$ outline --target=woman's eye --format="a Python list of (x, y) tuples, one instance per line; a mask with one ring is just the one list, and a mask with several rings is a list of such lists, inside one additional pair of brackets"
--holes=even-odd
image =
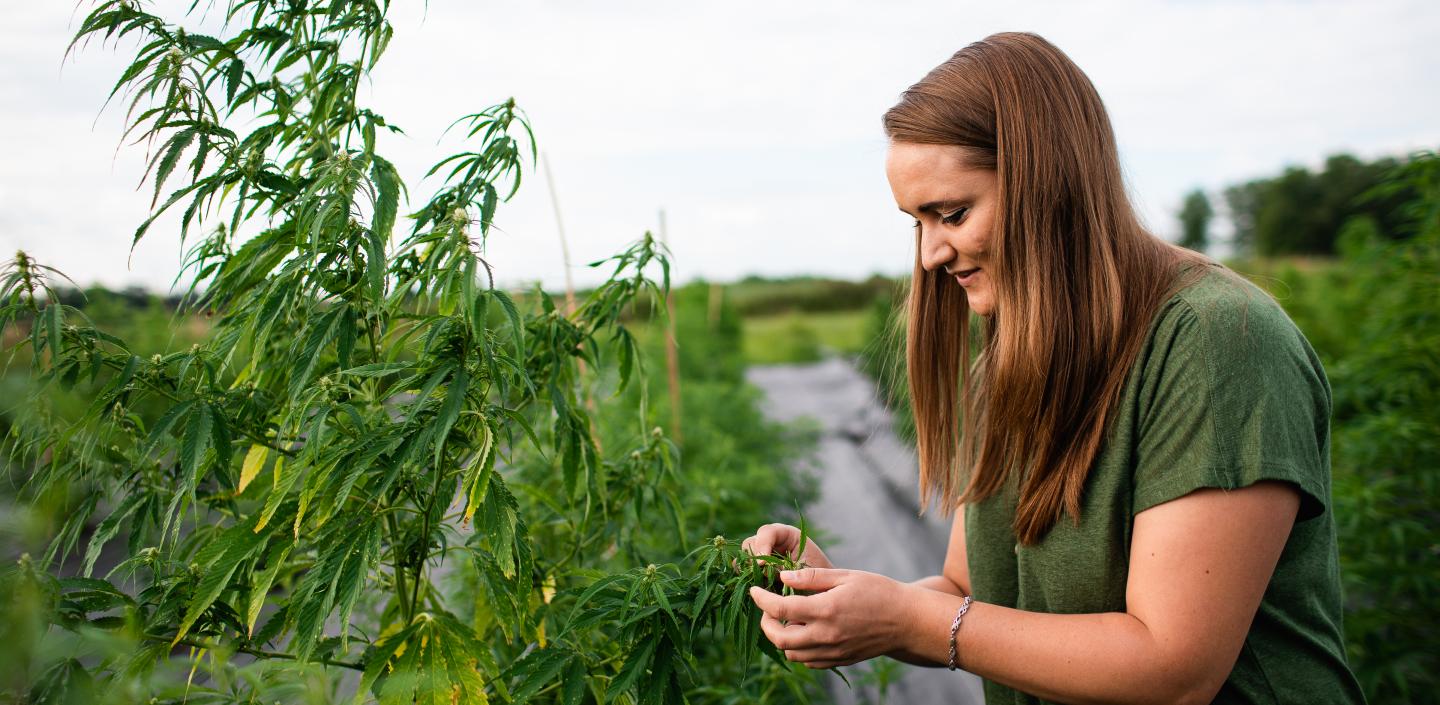
[(942, 214), (942, 222), (948, 225), (956, 225), (961, 221), (968, 212), (968, 207), (961, 208), (949, 214)]

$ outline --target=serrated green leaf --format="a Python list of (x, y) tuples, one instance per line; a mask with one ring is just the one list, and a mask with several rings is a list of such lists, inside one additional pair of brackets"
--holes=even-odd
[(97, 526), (89, 541), (84, 559), (83, 575), (88, 578), (93, 570), (93, 566), (104, 546), (117, 535), (125, 520), (141, 506), (147, 498), (145, 494), (138, 492), (131, 494), (110, 514)]
[(583, 657), (576, 655), (568, 664), (563, 677), (561, 693), (561, 705), (581, 705), (586, 689), (587, 668)]
[(376, 363), (364, 365), (343, 370), (340, 374), (368, 378), (384, 377), (407, 371), (414, 367), (413, 363), (403, 362), (390, 362), (388, 363)]
[(182, 639), (201, 614), (210, 606), (229, 585), (229, 580), (242, 563), (248, 559), (265, 541), (265, 535), (249, 530), (242, 524), (228, 530), (215, 540), (215, 545), (209, 548), (218, 550), (219, 557), (209, 565), (196, 588), (175, 636), (171, 643), (172, 647)]
[(648, 668), (660, 639), (642, 637), (635, 643), (631, 644), (631, 650), (607, 693), (607, 699), (613, 700), (616, 696), (632, 690)]
[(230, 467), (234, 453), (234, 443), (230, 433), (230, 421), (220, 408), (211, 407), (211, 446), (215, 453), (214, 466), (224, 479), (231, 480)]
[(511, 333), (514, 345), (515, 351), (524, 351), (524, 329), (519, 312), (510, 296), (505, 292), (498, 289), (491, 289), (489, 293), (499, 301), (510, 323)]
[(158, 198), (163, 185), (178, 162), (181, 155), (194, 139), (197, 133), (193, 127), (181, 131), (172, 136), (162, 153), (154, 180), (154, 191), (151, 206), (158, 202)]
[(583, 592), (577, 600), (567, 621), (567, 626), (561, 632), (561, 636), (569, 632), (568, 624), (576, 620), (584, 607), (602, 591), (626, 579), (633, 579), (632, 575), (614, 574), (599, 579)]
[(383, 158), (377, 156), (372, 159), (371, 177), (376, 189), (375, 212), (371, 230), (380, 238), (380, 242), (387, 242), (391, 237), (403, 185), (394, 166)]
[(214, 422), (210, 405), (203, 403), (197, 403), (189, 415), (185, 432), (182, 440), (180, 458), (182, 469), (186, 472), (187, 482), (193, 485), (196, 481), (203, 457), (212, 440), (211, 426)]
[(366, 274), (372, 302), (380, 303), (385, 297), (385, 274), (388, 264), (386, 257), (386, 238), (373, 229), (368, 232), (365, 239), (366, 251)]
[(234, 97), (241, 84), (244, 73), (244, 63), (239, 59), (233, 59), (227, 66), (225, 87), (227, 104), (234, 104)]
[(464, 407), (466, 395), (469, 391), (469, 373), (461, 366), (451, 379), (447, 389), (446, 397), (436, 416), (433, 428), (434, 460), (437, 471), (441, 464), (444, 450), (450, 432)]
[(364, 670), (352, 705), (362, 705), (374, 686), (381, 676), (391, 671), (391, 663), (396, 653), (407, 646), (409, 637), (417, 630), (418, 625), (413, 623), (392, 633), (384, 634), (367, 648), (364, 655)]
[(254, 627), (269, 591), (284, 564), (293, 546), (291, 542), (283, 540), (272, 545), (265, 558), (265, 569), (253, 577), (249, 597), (247, 601), (245, 618), (246, 618), (247, 635), (254, 636)]
[(513, 705), (522, 705), (548, 684), (555, 680), (571, 659), (571, 651), (560, 648), (535, 649), (515, 666), (522, 679), (512, 689), (511, 696)]
[(478, 508), (483, 503), (489, 487), (489, 476), (495, 465), (493, 433), (488, 423), (481, 422), (481, 446), (466, 471), (462, 485), (467, 501), (462, 523), (468, 526)]
[(151, 429), (142, 452), (142, 456), (149, 457), (153, 455), (168, 435), (170, 431), (180, 419), (185, 417), (196, 403), (194, 400), (187, 400), (171, 407)]
[(420, 661), (431, 637), (428, 623), (422, 623), (417, 631), (406, 641), (404, 650), (399, 652), (392, 662), (392, 667), (379, 687), (378, 700), (381, 705), (413, 705), (420, 678)]
[(334, 588), (337, 592), (338, 621), (341, 625), (341, 651), (347, 649), (351, 613), (366, 583), (369, 573), (378, 564), (381, 551), (381, 537), (380, 524), (372, 521), (360, 542), (357, 551), (347, 556), (343, 569), (336, 579)]
[(669, 615), (673, 618), (673, 609), (667, 596), (663, 585), (658, 582), (652, 584), (652, 592), (655, 597), (657, 602), (667, 615)]
[(286, 459), (284, 455), (276, 457), (273, 469), (274, 483), (254, 530), (257, 532), (263, 529), (281, 505), (300, 473), (295, 469), (285, 473)]
[(51, 353), (52, 364), (58, 361), (58, 356), (63, 352), (64, 348), (62, 333), (62, 315), (61, 304), (54, 302), (47, 304), (44, 311), (46, 324), (47, 338), (47, 343)]
[(324, 313), (316, 323), (307, 332), (304, 343), (298, 351), (298, 367), (293, 371), (289, 387), (289, 395), (295, 399), (309, 382), (319, 364), (322, 355), (326, 347), (337, 338), (348, 306), (340, 305)]

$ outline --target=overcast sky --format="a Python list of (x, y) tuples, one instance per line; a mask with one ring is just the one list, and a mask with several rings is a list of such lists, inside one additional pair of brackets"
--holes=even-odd
[[(552, 168), (580, 283), (598, 280), (583, 263), (608, 256), (656, 225), (664, 208), (678, 277), (728, 280), (747, 275), (817, 274), (847, 277), (908, 272), (913, 256), (909, 221), (895, 209), (883, 172), (885, 145), (878, 118), (907, 86), (966, 44), (999, 30), (1034, 30), (1064, 49), (1093, 80), (1111, 112), (1133, 197), (1153, 230), (1172, 238), (1180, 199), (1191, 187), (1212, 190), (1346, 150), (1366, 158), (1440, 146), (1440, 4), (1433, 0), (1346, 2), (1043, 2), (1005, 3), (808, 0), (717, 3), (525, 0), (397, 0), (391, 17), (396, 38), (360, 98), (408, 132), (381, 145), (406, 176), (416, 208), (437, 186), (419, 176), (459, 143), (436, 141), (451, 120), (514, 96), (529, 115)], [(144, 164), (140, 147), (118, 148), (122, 110), (99, 108), (135, 48), (92, 45), (65, 63), (62, 53), (81, 17), (70, 0), (7, 3), (0, 56), (0, 260), (19, 247), (82, 282), (167, 288), (179, 265), (178, 229), (156, 226), (130, 257), (129, 236), (146, 214), (150, 193), (135, 190)], [(543, 178), (531, 178), (498, 215), (488, 254), (502, 283), (564, 282), (555, 219)]]

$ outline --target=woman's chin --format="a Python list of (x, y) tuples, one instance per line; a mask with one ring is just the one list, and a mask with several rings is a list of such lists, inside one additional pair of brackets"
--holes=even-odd
[(967, 304), (971, 312), (981, 316), (988, 316), (992, 314), (993, 310), (993, 301), (988, 291), (973, 291), (967, 290)]

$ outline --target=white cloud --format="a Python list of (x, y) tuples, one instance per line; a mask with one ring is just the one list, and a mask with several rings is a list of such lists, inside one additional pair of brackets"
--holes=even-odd
[[(1347, 149), (1369, 157), (1440, 144), (1440, 94), (1431, 88), (1440, 66), (1440, 4), (1421, 2), (1024, 3), (744, 1), (705, 6), (680, 3), (436, 0), (395, 6), (396, 40), (362, 96), (410, 134), (384, 143), (419, 200), (435, 187), (418, 176), (455, 141), (435, 142), (450, 120), (512, 96), (528, 111), (554, 170), (576, 263), (601, 259), (656, 225), (658, 209), (666, 208), (679, 277), (730, 278), (753, 272), (849, 275), (908, 271), (912, 255), (906, 221), (895, 212), (881, 169), (884, 149), (878, 118), (904, 88), (969, 41), (1009, 28), (1037, 31), (1065, 49), (1093, 79), (1112, 112), (1133, 194), (1152, 227), (1169, 234), (1183, 192), (1197, 186), (1213, 189)], [(90, 128), (128, 50), (89, 46), (61, 71), (60, 57), (78, 20), (67, 3), (36, 3), (14, 7), (0, 53), (0, 248), (25, 248), (82, 281), (167, 286), (179, 262), (174, 230), (162, 224), (141, 243), (127, 271), (129, 233), (144, 216), (150, 194), (133, 190), (144, 166), (138, 147), (114, 152), (121, 127), (114, 105)], [(543, 179), (530, 178), (514, 201), (502, 207), (489, 254), (503, 281), (563, 282), (554, 222)]]

